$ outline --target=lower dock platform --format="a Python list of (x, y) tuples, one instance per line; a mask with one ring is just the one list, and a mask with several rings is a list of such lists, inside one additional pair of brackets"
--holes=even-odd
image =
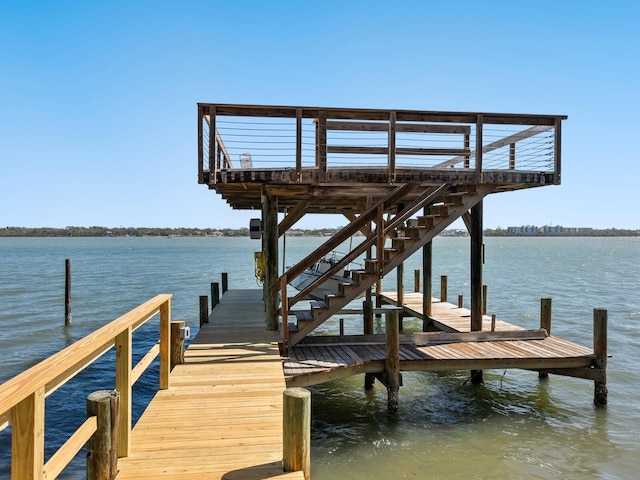
[[(434, 300), (432, 304), (432, 324), (441, 331), (399, 335), (399, 371), (477, 370), (518, 368), (550, 372), (600, 381), (605, 373), (596, 366), (597, 356), (593, 349), (550, 335), (544, 330), (526, 330), (501, 320), (495, 320), (495, 331), (491, 331), (491, 317), (483, 316), (483, 332), (470, 332), (470, 311), (445, 302)], [(361, 373), (381, 374), (385, 372), (388, 355), (385, 335), (354, 335), (350, 336), (311, 336), (292, 347), (284, 361), (285, 378), (288, 386), (308, 386)], [(422, 306), (422, 293), (405, 294), (403, 310), (420, 318)], [(396, 304), (395, 293), (382, 293), (383, 303)]]

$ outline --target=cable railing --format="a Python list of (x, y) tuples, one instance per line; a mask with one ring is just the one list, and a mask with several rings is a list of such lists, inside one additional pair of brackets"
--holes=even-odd
[(389, 170), (389, 179), (395, 179), (396, 173), (405, 169), (461, 170), (475, 172), (480, 179), (483, 172), (496, 171), (531, 172), (554, 174), (554, 182), (559, 183), (560, 161), (560, 126), (565, 116), (541, 115), (434, 112), (425, 111), (345, 109), (333, 108), (198, 104), (199, 132), (198, 155), (200, 183), (218, 183), (218, 172), (241, 169), (285, 169), (296, 170), (296, 181), (303, 181), (303, 170), (321, 181), (331, 169), (385, 168)]

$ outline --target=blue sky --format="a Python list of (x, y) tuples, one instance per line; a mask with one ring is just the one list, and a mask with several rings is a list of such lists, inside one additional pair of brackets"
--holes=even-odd
[[(561, 114), (570, 116), (563, 126), (563, 185), (490, 196), (485, 202), (485, 227), (524, 224), (640, 228), (639, 159), (635, 144), (640, 138), (640, 3), (633, 1), (380, 1), (179, 1), (115, 1), (111, 2), (0, 0), (0, 226), (93, 226), (244, 227), (255, 213), (233, 211), (216, 193), (197, 183), (196, 102)], [(307, 217), (297, 225), (304, 228), (344, 224), (338, 217)]]

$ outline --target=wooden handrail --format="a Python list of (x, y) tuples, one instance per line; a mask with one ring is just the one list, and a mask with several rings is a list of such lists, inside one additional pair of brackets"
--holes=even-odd
[[(161, 389), (169, 388), (170, 340), (170, 294), (161, 294), (151, 299), (50, 357), (0, 385), (0, 430), (10, 424), (14, 426), (12, 430), (12, 478), (36, 479), (51, 478), (52, 472), (61, 471), (72, 456), (70, 450), (77, 448), (92, 429), (92, 422), (85, 422), (54, 455), (55, 462), (44, 464), (44, 398), (82, 371), (112, 347), (122, 341), (123, 335), (130, 339), (131, 332), (159, 313), (160, 317), (160, 375), (159, 384)], [(118, 430), (119, 440), (124, 444), (119, 456), (127, 456), (129, 448), (129, 435), (131, 427), (131, 398), (130, 394), (132, 383), (130, 348), (123, 354), (119, 350), (116, 355), (116, 385), (129, 392), (122, 392), (121, 417), (120, 427), (126, 426), (126, 431)]]

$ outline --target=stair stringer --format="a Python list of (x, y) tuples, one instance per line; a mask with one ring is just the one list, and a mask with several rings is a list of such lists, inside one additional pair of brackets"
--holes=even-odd
[[(431, 228), (423, 227), (419, 236), (406, 242), (403, 251), (383, 263), (383, 274), (390, 272), (439, 234), (448, 226), (480, 202), (485, 196), (491, 192), (491, 187), (482, 186), (477, 188), (475, 193), (470, 193), (463, 198), (461, 205), (457, 206), (446, 215), (441, 217)], [(297, 332), (290, 332), (289, 347), (293, 346), (299, 342), (315, 329), (376, 283), (378, 279), (378, 273), (366, 272), (360, 275), (360, 281), (358, 286), (351, 289), (348, 293), (341, 297), (335, 297), (330, 307), (313, 309), (312, 316), (313, 320), (299, 327)]]

